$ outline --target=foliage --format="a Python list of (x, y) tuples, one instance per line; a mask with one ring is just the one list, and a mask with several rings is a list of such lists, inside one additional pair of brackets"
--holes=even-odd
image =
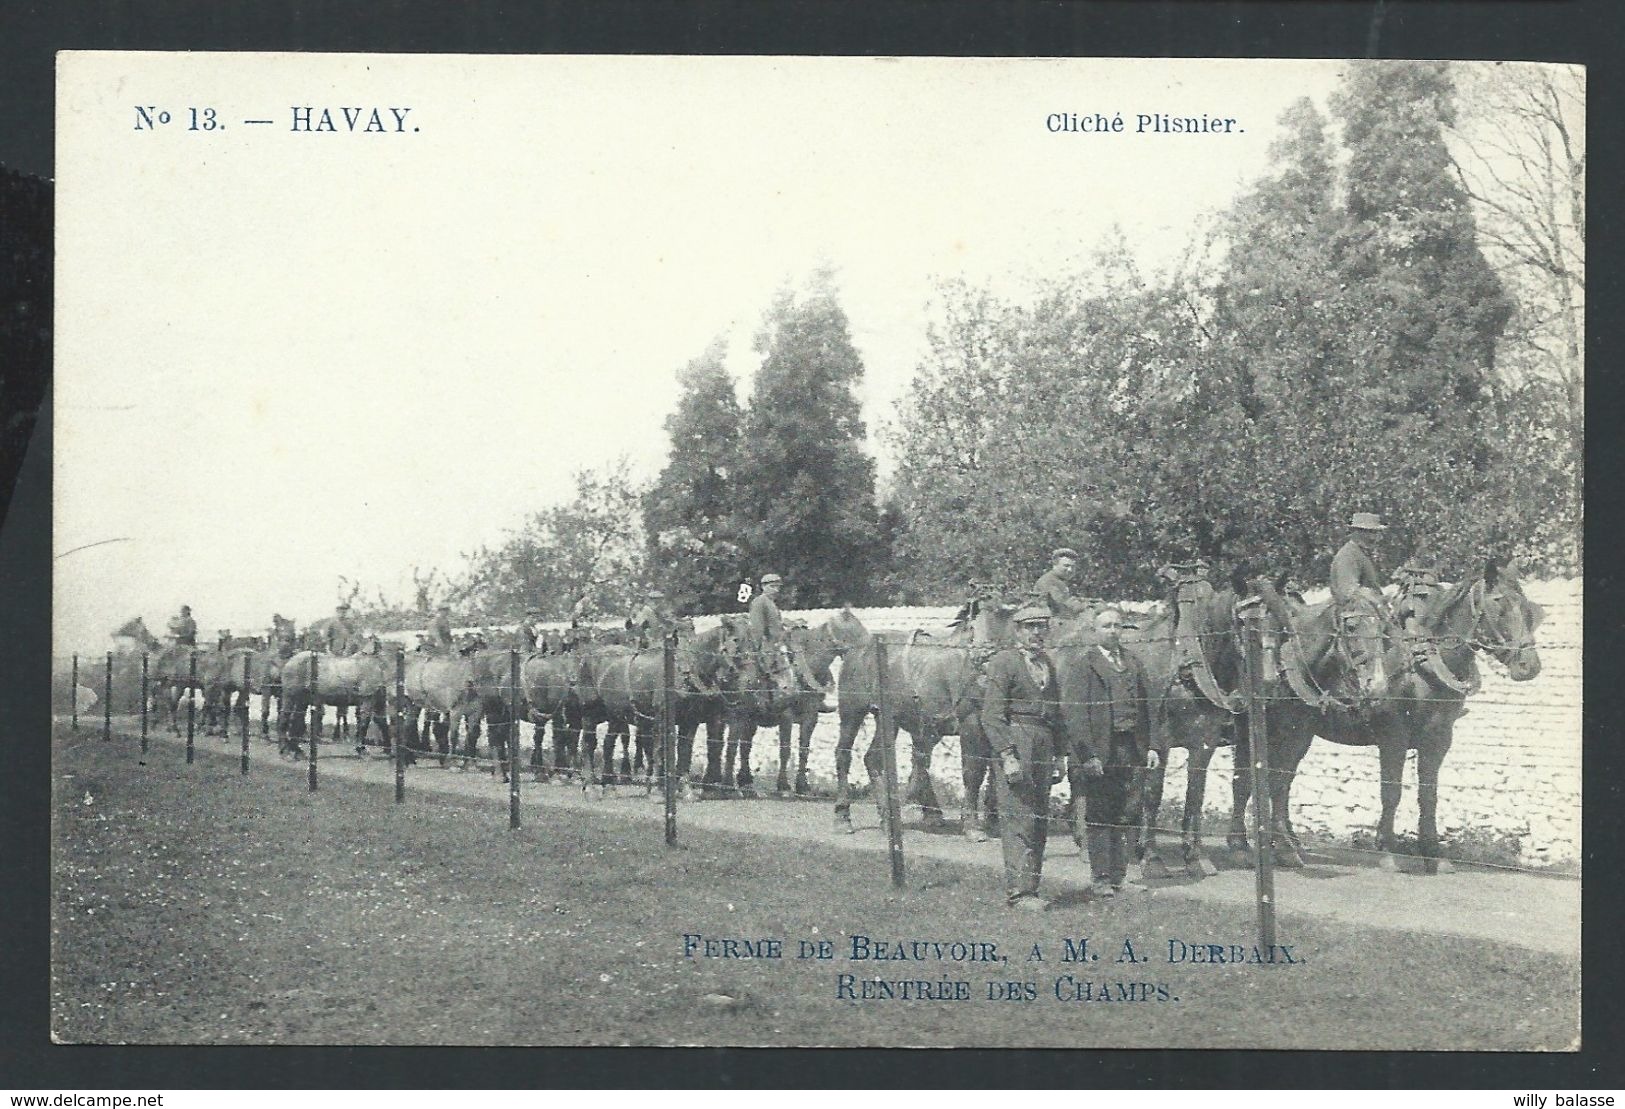
[(453, 587), (451, 601), (476, 624), (516, 620), (529, 604), (539, 606), (545, 619), (566, 619), (577, 601), (586, 596), (596, 617), (628, 616), (644, 589), (645, 542), (641, 522), (643, 491), (632, 477), (624, 455), (604, 470), (583, 469), (575, 473), (575, 494), (570, 502), (538, 511), (495, 546), (484, 546), (464, 556), (469, 570)]
[(671, 445), (666, 465), (644, 499), (642, 511), (651, 579), (663, 587), (678, 610), (708, 613), (735, 610), (737, 582), (748, 574), (734, 519), (734, 483), (739, 462), (743, 415), (725, 365), (726, 345), (720, 338), (678, 373), (683, 390), (677, 409), (665, 422)]
[(864, 451), (865, 428), (856, 391), (864, 366), (853, 344), (847, 317), (837, 300), (831, 273), (824, 271), (799, 296), (787, 288), (777, 296), (755, 341), (761, 357), (746, 422), (734, 498), (736, 529), (749, 562), (739, 568), (741, 578), (754, 578), (771, 569), (785, 577), (785, 602), (798, 608), (867, 601), (884, 557), (879, 547), (874, 462)]

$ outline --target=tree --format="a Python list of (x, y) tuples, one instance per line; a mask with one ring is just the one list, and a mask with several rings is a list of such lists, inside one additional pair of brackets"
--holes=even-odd
[(581, 596), (590, 596), (601, 616), (626, 616), (646, 586), (643, 559), (645, 544), (640, 520), (643, 492), (631, 478), (628, 460), (623, 456), (604, 470), (580, 470), (575, 473), (575, 494), (570, 502), (537, 512), (495, 547), (484, 547), (464, 556), (470, 569), (455, 590), (453, 600), (481, 620), (515, 620), (529, 604), (540, 607), (545, 618), (564, 619)]
[(837, 300), (831, 272), (820, 271), (802, 296), (782, 290), (766, 315), (754, 348), (764, 358), (756, 374), (740, 458), (734, 518), (749, 564), (737, 568), (743, 579), (771, 570), (784, 574), (789, 604), (812, 607), (868, 600), (886, 559), (879, 547), (874, 462), (863, 449), (866, 430), (855, 389), (862, 380), (863, 364), (853, 344), (847, 317)]
[(725, 365), (726, 343), (719, 338), (678, 373), (683, 391), (676, 410), (665, 422), (671, 446), (665, 467), (643, 500), (643, 517), (650, 573), (665, 589), (675, 605), (705, 614), (736, 609), (736, 591), (743, 558), (734, 520), (734, 491), (738, 468), (743, 416)]

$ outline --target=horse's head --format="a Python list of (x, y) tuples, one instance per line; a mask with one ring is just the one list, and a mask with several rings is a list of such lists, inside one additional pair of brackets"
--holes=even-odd
[(1471, 637), (1472, 644), (1487, 651), (1507, 668), (1513, 681), (1530, 681), (1540, 673), (1541, 663), (1533, 635), (1545, 616), (1544, 608), (1526, 598), (1514, 564), (1503, 565), (1490, 558), (1480, 581), (1473, 586), (1475, 608), (1477, 615)]
[(1335, 680), (1363, 707), (1387, 694), (1388, 676), (1384, 656), (1387, 649), (1388, 620), (1373, 602), (1362, 596), (1342, 606), (1328, 605), (1327, 610), (1335, 619), (1333, 656), (1340, 660)]

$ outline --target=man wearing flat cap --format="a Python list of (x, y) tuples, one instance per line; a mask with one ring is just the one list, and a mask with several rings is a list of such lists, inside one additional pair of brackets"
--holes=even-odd
[(632, 618), (633, 629), (640, 637), (644, 646), (658, 645), (663, 638), (669, 634), (675, 625), (675, 619), (666, 603), (664, 592), (657, 588), (649, 588), (646, 593), (645, 601)]
[(329, 652), (336, 655), (348, 655), (354, 653), (358, 645), (358, 637), (356, 629), (350, 617), (350, 605), (346, 602), (340, 602), (336, 607), (334, 615), (329, 621), (326, 635)]
[(442, 603), (437, 606), (437, 612), (428, 629), (429, 643), (434, 650), (445, 653), (453, 652), (454, 638), (450, 617), (450, 604)]
[(1363, 595), (1381, 607), (1383, 603), (1381, 573), (1374, 557), (1378, 550), (1381, 533), (1387, 529), (1375, 513), (1355, 512), (1351, 520), (1348, 539), (1332, 558), (1329, 583), (1332, 597), (1340, 607)]
[(1071, 548), (1062, 547), (1052, 551), (1052, 566), (1040, 577), (1035, 585), (1034, 592), (1040, 603), (1045, 604), (1054, 618), (1064, 620), (1074, 619), (1087, 610), (1087, 604), (1073, 594), (1071, 584), (1079, 554)]
[(179, 614), (169, 620), (168, 625), (169, 634), (174, 637), (178, 645), (193, 647), (197, 646), (197, 626), (189, 605), (181, 605)]
[(1053, 762), (1062, 753), (1059, 694), (1055, 669), (1044, 647), (1052, 616), (1047, 608), (1034, 602), (1018, 610), (1012, 618), (1017, 630), (1017, 644), (1000, 651), (988, 662), (981, 720), (990, 747), (996, 754), (994, 777), (998, 800), (1007, 902), (1010, 907), (1043, 912), (1049, 904), (1038, 892), (1047, 837), (1048, 807)]

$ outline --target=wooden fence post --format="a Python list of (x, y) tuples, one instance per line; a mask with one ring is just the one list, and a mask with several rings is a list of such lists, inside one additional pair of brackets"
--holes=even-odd
[(885, 808), (892, 885), (902, 889), (905, 882), (905, 867), (903, 851), (901, 811), (895, 752), (896, 729), (892, 725), (892, 712), (888, 696), (889, 670), (887, 644), (876, 634), (875, 647), (877, 674), (877, 687), (876, 741), (884, 737), (884, 743), (881, 751)]
[(112, 692), (113, 682), (112, 678), (113, 662), (113, 653), (109, 651), (106, 655), (106, 663), (104, 689), (104, 741), (111, 741)]
[(399, 804), (404, 802), (405, 794), (406, 740), (405, 726), (404, 661), (404, 647), (396, 656), (395, 702), (394, 707), (395, 741), (395, 802)]
[(312, 702), (308, 715), (309, 720), (308, 733), (308, 760), (307, 777), (309, 792), (318, 791), (318, 749), (323, 708), (319, 693), (319, 655), (313, 652), (310, 657), (310, 689)]
[(140, 735), (142, 760), (144, 760), (149, 748), (149, 722), (148, 717), (150, 696), (149, 679), (149, 654), (143, 651), (141, 661), (141, 714)]
[(77, 653), (72, 656), (72, 669), (70, 682), (71, 716), (71, 727), (74, 732), (78, 732), (78, 704), (77, 700), (79, 661)]
[(1244, 625), (1244, 691), (1247, 703), (1249, 750), (1251, 755), (1254, 811), (1255, 893), (1258, 913), (1260, 945), (1268, 952), (1276, 940), (1275, 899), (1273, 872), (1273, 832), (1263, 659), (1262, 625), (1263, 611), (1261, 607), (1252, 610)]
[[(246, 776), (249, 771), (250, 748), (249, 727), (253, 656), (246, 654), (242, 656), (242, 681), (239, 687), (238, 696), (241, 719), (241, 774)], [(225, 725), (228, 735), (230, 722), (230, 700), (228, 691), (227, 696), (227, 717)]]
[(677, 839), (676, 811), (677, 793), (675, 714), (675, 631), (664, 636), (663, 651), (661, 718), (661, 752), (663, 771), (665, 830), (665, 841), (668, 846), (675, 846)]
[(510, 715), (508, 745), (509, 819), (510, 830), (518, 830), (521, 826), (520, 803), (520, 730), (519, 723), (520, 685), (520, 662), (518, 648), (510, 648), (510, 696), (509, 703)]
[(189, 653), (188, 684), (186, 692), (188, 708), (188, 716), (185, 756), (187, 765), (194, 763), (195, 713), (195, 695), (197, 652), (194, 647)]

